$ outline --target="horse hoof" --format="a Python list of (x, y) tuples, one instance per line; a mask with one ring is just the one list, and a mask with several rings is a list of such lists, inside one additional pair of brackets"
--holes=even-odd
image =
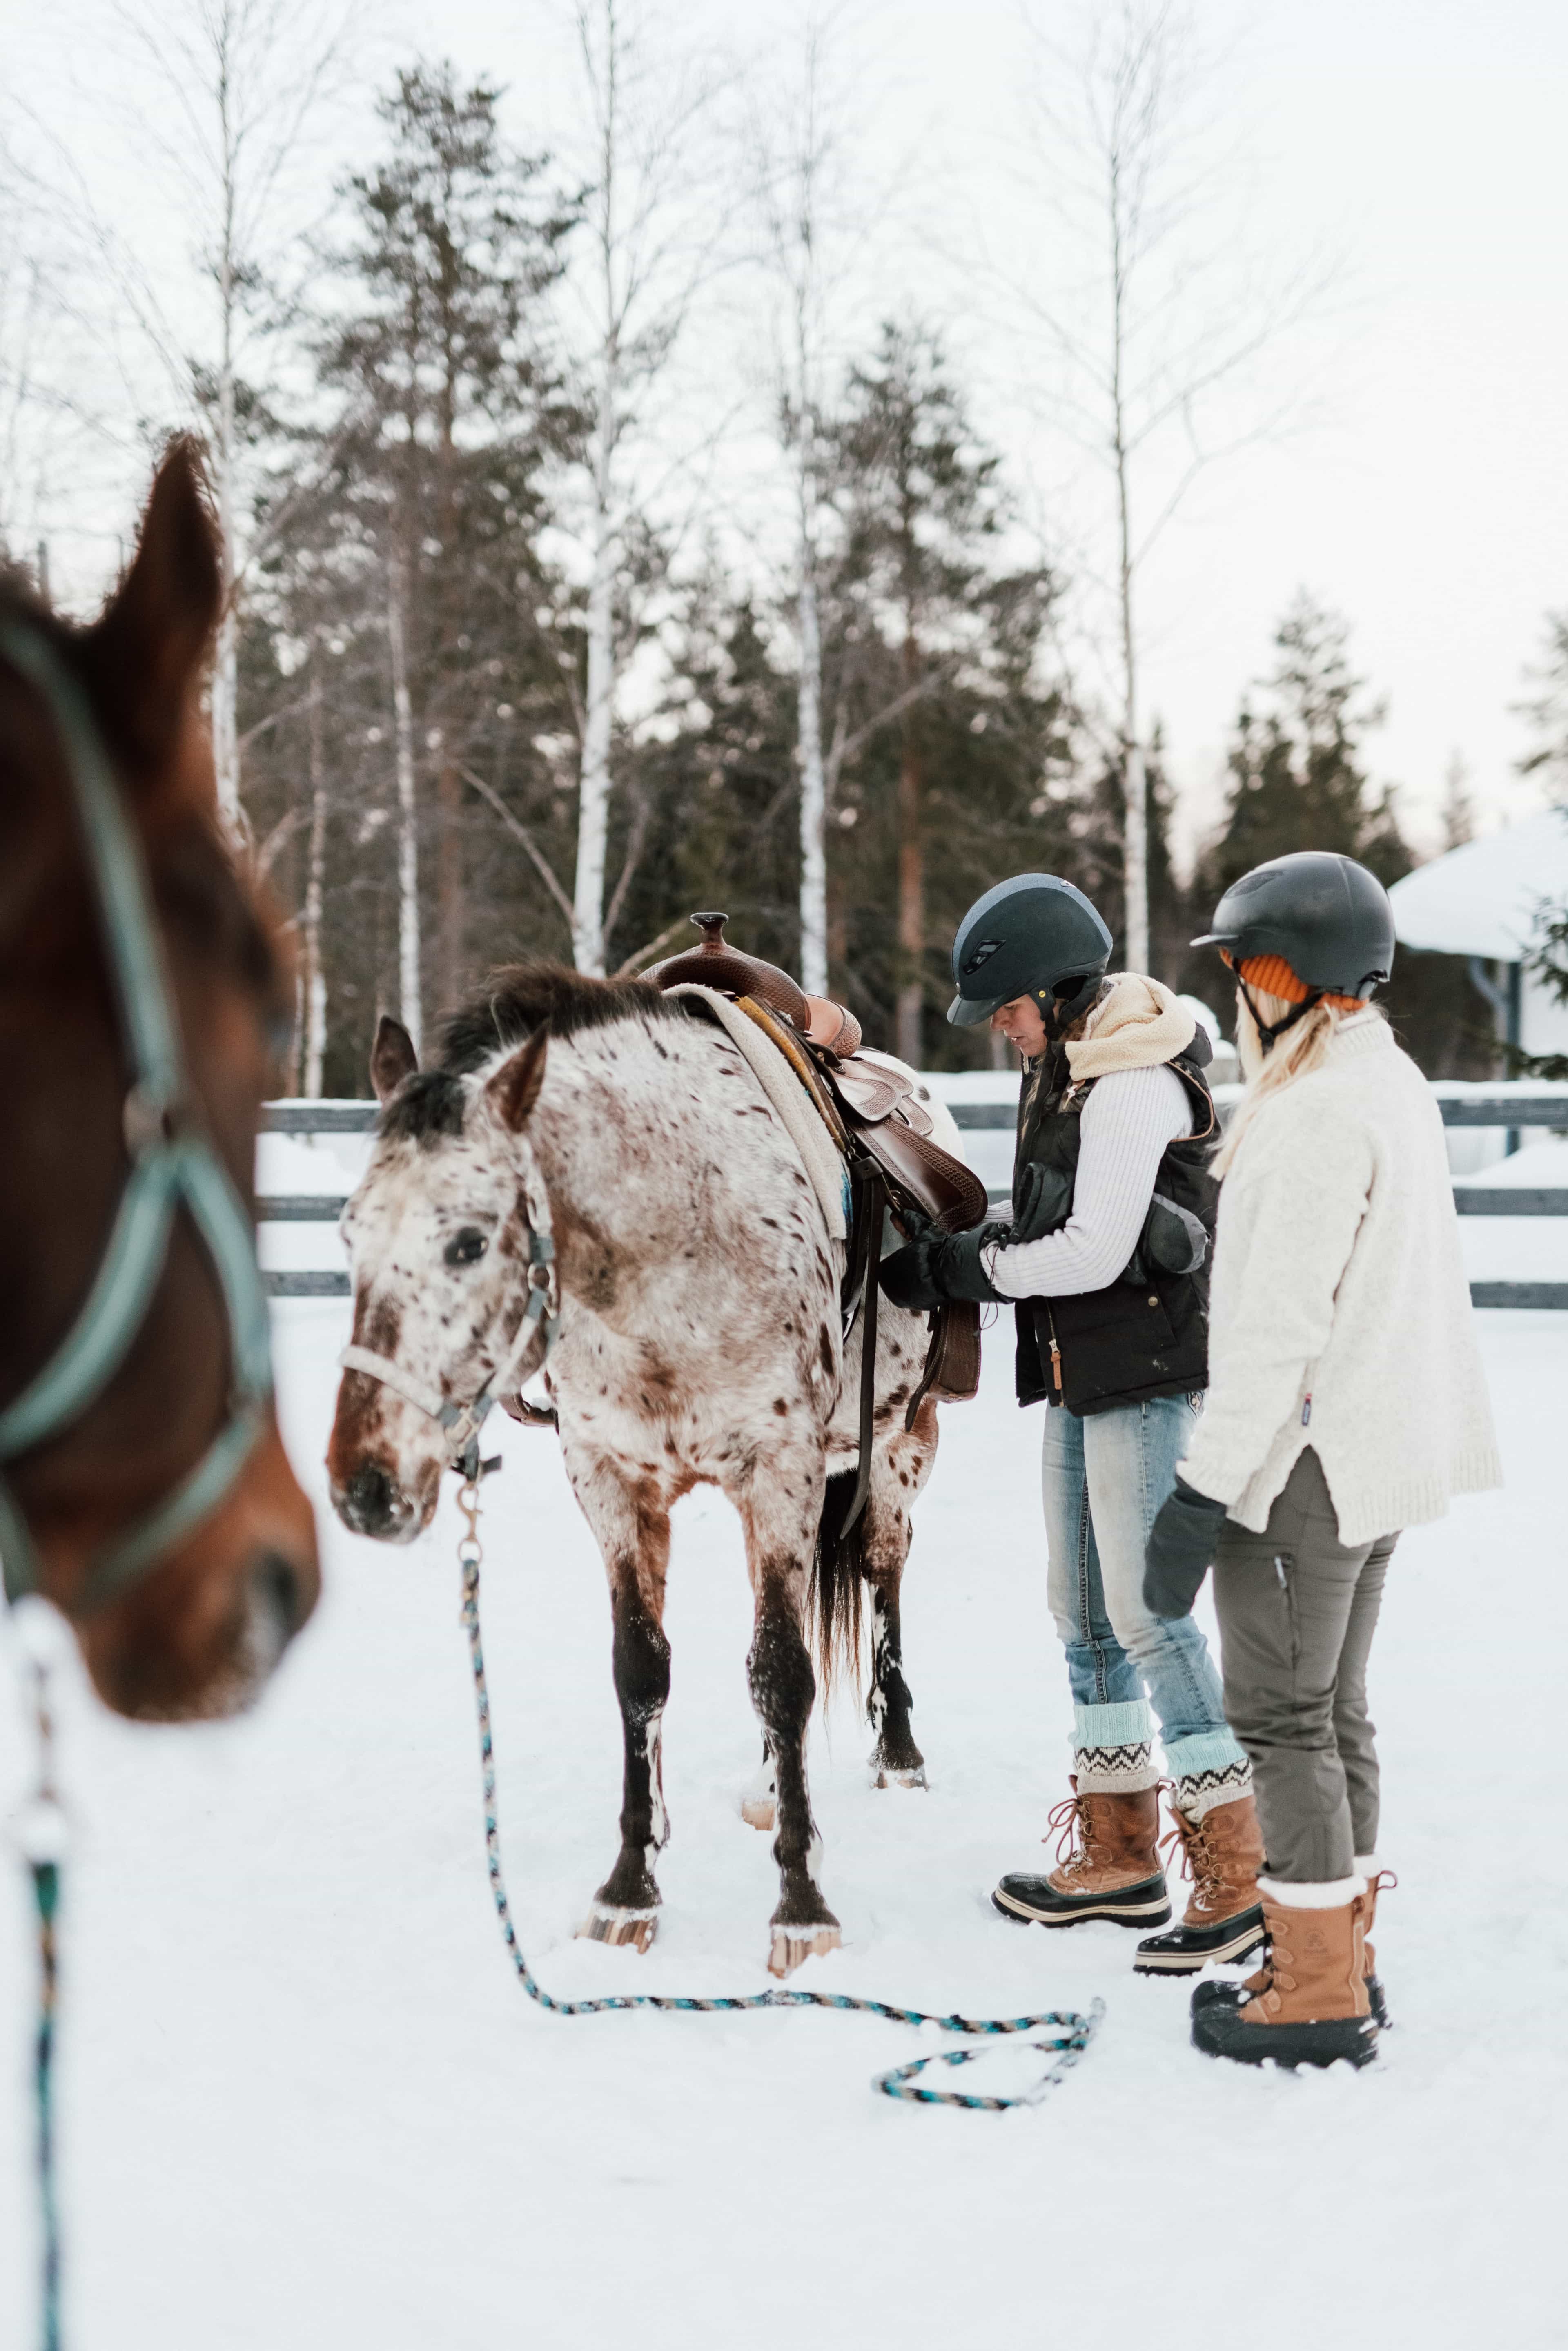
[(808, 1927), (775, 1925), (772, 1929), (771, 1949), (768, 1965), (768, 1972), (777, 1979), (782, 1980), (793, 1973), (806, 1959), (813, 1956), (823, 1956), (841, 1944), (841, 1934), (836, 1924)]
[(632, 1946), (640, 1952), (646, 1952), (654, 1939), (658, 1924), (657, 1911), (620, 1909), (596, 1904), (577, 1931), (577, 1938), (595, 1940), (612, 1946)]
[(873, 1787), (881, 1790), (894, 1788), (927, 1790), (929, 1784), (924, 1764), (907, 1769), (900, 1769), (885, 1766), (873, 1766)]
[(755, 1829), (766, 1833), (771, 1833), (776, 1827), (776, 1798), (771, 1793), (765, 1795), (747, 1796), (742, 1799), (740, 1812), (743, 1821)]

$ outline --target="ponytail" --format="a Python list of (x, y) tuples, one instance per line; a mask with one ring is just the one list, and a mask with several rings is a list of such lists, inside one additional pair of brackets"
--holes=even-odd
[(1230, 1169), (1246, 1132), (1267, 1099), (1322, 1065), (1330, 1044), (1343, 1023), (1369, 1007), (1358, 1002), (1347, 1009), (1343, 1000), (1324, 997), (1278, 1035), (1271, 1048), (1265, 1049), (1252, 1008), (1254, 1003), (1266, 1029), (1300, 1008), (1289, 999), (1255, 987), (1249, 993), (1239, 987), (1237, 1003), (1237, 1046), (1248, 1091), (1230, 1122), (1211, 1168), (1216, 1177), (1223, 1177)]

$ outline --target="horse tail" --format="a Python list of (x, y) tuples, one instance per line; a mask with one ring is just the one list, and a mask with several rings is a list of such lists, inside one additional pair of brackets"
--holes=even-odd
[(810, 1572), (810, 1606), (817, 1663), (824, 1695), (831, 1691), (839, 1674), (847, 1669), (858, 1677), (860, 1671), (867, 1513), (863, 1509), (852, 1527), (845, 1528), (858, 1482), (858, 1468), (853, 1467), (828, 1477)]

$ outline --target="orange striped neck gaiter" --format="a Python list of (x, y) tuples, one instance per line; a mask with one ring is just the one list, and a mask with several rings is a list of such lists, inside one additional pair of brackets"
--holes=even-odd
[[(1228, 951), (1221, 950), (1224, 961), (1250, 987), (1292, 1004), (1302, 1004), (1315, 992), (1303, 983), (1282, 956), (1275, 955), (1251, 956), (1238, 965)], [(1320, 999), (1333, 1008), (1350, 1012), (1364, 1009), (1363, 998), (1324, 992)]]

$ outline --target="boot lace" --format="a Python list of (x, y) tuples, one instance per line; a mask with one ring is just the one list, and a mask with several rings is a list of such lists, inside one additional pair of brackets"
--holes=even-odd
[(1071, 1869), (1087, 1860), (1089, 1837), (1087, 1804), (1083, 1797), (1074, 1793), (1058, 1802), (1048, 1814), (1048, 1834), (1041, 1843), (1048, 1842), (1051, 1832), (1057, 1833), (1056, 1861), (1065, 1868)]

